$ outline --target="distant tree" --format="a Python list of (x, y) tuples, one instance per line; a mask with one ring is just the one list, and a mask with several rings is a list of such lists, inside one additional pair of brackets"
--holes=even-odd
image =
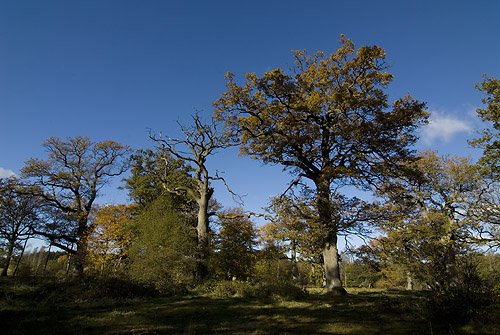
[(428, 151), (420, 154), (420, 159), (411, 165), (413, 169), (420, 174), (415, 178), (400, 178), (380, 188), (381, 194), (388, 197), (390, 210), (394, 213), (391, 219), (384, 222), (380, 226), (387, 235), (379, 240), (386, 254), (392, 261), (406, 266), (409, 271), (427, 281), (429, 286), (441, 289), (458, 286), (459, 276), (457, 265), (457, 256), (466, 251), (469, 246), (477, 241), (475, 237), (481, 223), (471, 214), (482, 191), (482, 180), (477, 168), (465, 157), (439, 157), (433, 152)]
[(321, 229), (315, 217), (314, 209), (310, 207), (310, 203), (305, 197), (294, 198), (283, 195), (271, 199), (268, 210), (272, 218), (271, 222), (262, 227), (261, 232), (261, 239), (268, 240), (277, 241), (285, 254), (289, 254), (292, 265), (292, 274), (295, 282), (298, 278), (298, 268), (297, 263), (299, 259), (308, 261), (312, 263), (319, 263), (321, 252)]
[(368, 263), (363, 262), (363, 260), (354, 256), (357, 253), (347, 250), (341, 254), (342, 261), (341, 264), (341, 270), (342, 276), (344, 280), (344, 285), (347, 287), (365, 287), (370, 288), (374, 287), (377, 282), (381, 279), (382, 275), (379, 271)]
[(235, 83), (233, 74), (227, 73), (227, 90), (215, 104), (217, 117), (224, 120), (233, 131), (232, 135), (241, 141), (241, 153), (261, 160), (265, 163), (281, 164), (297, 177), (292, 185), (297, 184), (302, 177), (308, 179), (314, 184), (317, 216), (323, 230), (323, 254), (326, 279), (326, 291), (343, 290), (339, 271), (338, 240), (339, 224), (332, 195), (336, 196), (338, 188), (349, 184), (368, 189), (373, 182), (388, 175), (400, 173), (399, 164), (412, 159), (412, 152), (409, 148), (417, 139), (414, 132), (419, 125), (426, 122), (427, 113), (423, 111), (425, 105), (415, 100), (409, 95), (389, 105), (388, 97), (384, 90), (394, 77), (385, 71), (385, 51), (377, 46), (363, 46), (356, 51), (351, 40), (341, 36), (341, 46), (336, 53), (326, 56), (322, 51), (309, 55), (304, 51), (295, 51), (295, 67), (287, 73), (279, 68), (266, 72), (260, 78), (255, 74), (246, 74), (246, 84), (240, 85)]
[(198, 276), (201, 280), (208, 274), (209, 240), (209, 217), (216, 213), (211, 213), (209, 209), (214, 190), (211, 185), (211, 181), (216, 180), (224, 180), (222, 177), (210, 175), (206, 165), (207, 158), (218, 150), (228, 147), (231, 144), (228, 137), (219, 129), (221, 123), (213, 119), (209, 123), (204, 123), (197, 112), (193, 117), (193, 124), (188, 126), (181, 126), (181, 129), (185, 136), (185, 139), (174, 139), (169, 137), (150, 135), (150, 138), (160, 146), (160, 151), (169, 154), (161, 157), (167, 167), (171, 162), (171, 157), (181, 160), (192, 166), (194, 173), (191, 181), (187, 183), (173, 183), (163, 182), (162, 185), (168, 192), (180, 195), (185, 195), (197, 204), (197, 227), (196, 225), (198, 240)]
[(39, 213), (40, 202), (35, 198), (29, 194), (25, 194), (22, 190), (22, 183), (16, 178), (11, 177), (7, 179), (0, 179), (0, 240), (6, 247), (5, 263), (2, 271), (1, 276), (7, 276), (10, 263), (15, 252), (15, 250), (21, 248), (21, 241), (27, 239), (33, 234), (33, 230), (39, 225)]
[(216, 273), (228, 279), (233, 278), (244, 279), (249, 278), (252, 274), (252, 270), (255, 259), (254, 253), (257, 239), (257, 232), (253, 222), (246, 217), (242, 209), (235, 208), (223, 211), (219, 216), (218, 224), (219, 228), (214, 237), (214, 246), (213, 261)]
[[(108, 182), (111, 177), (121, 175), (128, 167), (128, 160), (129, 148), (114, 141), (92, 142), (89, 138), (80, 136), (63, 140), (51, 136), (43, 145), (48, 153), (48, 160), (43, 160), (32, 158), (28, 160), (22, 170), (22, 176), (31, 182), (31, 194), (43, 200), (44, 204), (52, 209), (52, 219), (35, 232), (48, 239), (52, 244), (75, 255), (75, 276), (83, 273), (85, 261), (88, 253), (88, 238), (93, 229), (92, 223), (89, 219), (94, 203), (102, 188)], [(72, 247), (76, 244), (76, 249)]]

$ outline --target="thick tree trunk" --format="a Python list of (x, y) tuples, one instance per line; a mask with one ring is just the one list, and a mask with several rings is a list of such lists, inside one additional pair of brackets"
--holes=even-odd
[(86, 257), (87, 249), (87, 243), (86, 239), (82, 238), (77, 242), (77, 248), (74, 259), (74, 266), (73, 277), (78, 277), (83, 276)]
[(325, 292), (330, 292), (334, 291), (345, 292), (344, 287), (343, 289), (340, 273), (339, 261), (339, 257), (337, 245), (337, 237), (336, 232), (332, 232), (325, 238), (324, 243), (323, 251), (324, 263), (325, 277), (326, 281), (325, 286)]
[(328, 180), (324, 179), (321, 179), (315, 182), (317, 189), (317, 203), (319, 218), (323, 231), (323, 257), (324, 265), (325, 283), (324, 292), (331, 292), (346, 293), (345, 289), (343, 288), (340, 274), (339, 261), (339, 257), (337, 245), (337, 228), (333, 219), (332, 210), (332, 206), (330, 196), (330, 184)]
[(444, 255), (445, 271), (447, 283), (446, 282), (447, 286), (452, 288), (457, 286), (459, 283), (459, 278), (457, 266), (456, 261), (456, 253), (454, 244), (456, 239), (453, 229), (454, 223), (454, 219), (448, 218), (446, 241)]
[(198, 279), (203, 280), (208, 274), (209, 241), (209, 229), (208, 212), (209, 194), (202, 194), (198, 202), (197, 234), (198, 242), (198, 258), (197, 262), (196, 275)]
[(83, 275), (87, 256), (88, 248), (88, 241), (89, 229), (87, 226), (87, 219), (80, 219), (78, 233), (79, 239), (77, 242), (77, 249), (75, 255), (74, 262), (74, 266), (73, 277), (79, 277)]
[(447, 246), (444, 254), (445, 270), (447, 283), (448, 287), (457, 287), (457, 286), (459, 282), (457, 265), (456, 264), (456, 255), (453, 246), (449, 245), (450, 246)]
[(12, 257), (14, 251), (14, 247), (15, 247), (14, 243), (9, 243), (8, 249), (7, 251), (7, 255), (3, 270), (2, 271), (1, 276), (3, 276), (3, 277), (8, 275), (8, 268), (9, 268)]

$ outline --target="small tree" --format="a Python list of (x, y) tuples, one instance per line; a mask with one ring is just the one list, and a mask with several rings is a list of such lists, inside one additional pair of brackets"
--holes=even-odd
[[(93, 225), (89, 219), (94, 203), (102, 188), (108, 182), (111, 177), (121, 175), (128, 167), (128, 158), (129, 148), (114, 141), (93, 142), (88, 138), (80, 136), (63, 140), (51, 136), (43, 145), (48, 153), (48, 160), (43, 160), (32, 158), (27, 161), (25, 166), (22, 170), (22, 176), (31, 182), (31, 194), (39, 198), (51, 209), (49, 213), (52, 219), (35, 232), (50, 240), (51, 244), (75, 255), (75, 275), (82, 274), (88, 251), (87, 246), (89, 236), (93, 230)], [(72, 246), (76, 245), (76, 249)]]
[(196, 234), (191, 217), (184, 215), (182, 210), (169, 194), (158, 198), (149, 204), (132, 219), (130, 226), (134, 235), (133, 242), (127, 252), (130, 264), (129, 271), (131, 278), (137, 281), (154, 287), (158, 290), (165, 293), (173, 293), (178, 292), (193, 282), (196, 265)]

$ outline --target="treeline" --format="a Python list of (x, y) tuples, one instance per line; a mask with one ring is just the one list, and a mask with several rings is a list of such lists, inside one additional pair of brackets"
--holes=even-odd
[[(478, 164), (465, 157), (440, 156), (435, 152), (414, 153), (412, 146), (418, 139), (415, 131), (429, 120), (425, 105), (409, 95), (390, 103), (385, 90), (394, 77), (386, 71), (384, 50), (377, 46), (364, 46), (356, 50), (352, 41), (342, 36), (340, 49), (330, 55), (295, 50), (295, 68), (287, 72), (278, 68), (258, 76), (250, 73), (240, 85), (231, 73), (227, 74), (227, 91), (214, 103), (215, 111), (206, 123), (197, 112), (189, 124), (181, 127), (184, 138), (176, 139), (161, 134), (149, 133), (156, 148), (132, 151), (129, 147), (112, 141), (94, 142), (85, 137), (51, 138), (43, 144), (48, 154), (46, 159), (33, 158), (27, 161), (18, 178), (1, 179), (1, 238), (3, 242), (3, 275), (13, 273), (28, 237), (37, 236), (63, 251), (57, 276), (115, 276), (153, 287), (160, 292), (175, 293), (211, 280), (280, 283), (323, 286), (326, 292), (345, 293), (344, 286), (372, 286), (417, 288), (442, 292), (460, 292), (470, 296), (486, 292), (498, 292), (498, 257), (492, 253), (499, 245), (499, 171), (498, 112), (500, 96), (500, 81), (487, 77), (476, 87), (485, 94), (485, 109), (478, 109), (478, 116), (493, 125), (470, 144), (485, 150)], [(224, 187), (239, 201), (230, 186), (234, 183), (207, 169), (207, 160), (218, 151), (237, 144), (243, 154), (270, 164), (279, 164), (294, 176), (288, 188), (271, 200), (265, 213), (248, 213), (241, 207), (225, 209), (213, 198), (214, 186)], [(132, 173), (123, 183), (131, 198), (131, 204), (98, 206), (95, 202), (106, 182), (128, 170)], [(340, 254), (337, 245), (340, 237), (348, 241), (356, 235), (368, 243)], [(373, 202), (346, 196), (344, 187), (354, 187), (373, 196)], [(269, 223), (258, 229), (251, 220), (256, 216), (265, 217)], [(40, 273), (26, 258), (26, 273)], [(46, 273), (52, 257), (47, 257)]]

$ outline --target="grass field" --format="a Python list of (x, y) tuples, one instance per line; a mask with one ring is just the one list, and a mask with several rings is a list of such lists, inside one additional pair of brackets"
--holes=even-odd
[(286, 300), (275, 297), (262, 299), (226, 298), (211, 298), (204, 296), (162, 297), (120, 298), (92, 297), (66, 293), (67, 288), (57, 289), (55, 285), (44, 285), (15, 281), (10, 278), (3, 278), (0, 282), (0, 334), (195, 334), (474, 334), (500, 334), (500, 326), (478, 322), (463, 325), (453, 324), (429, 316), (426, 293), (397, 291), (365, 290), (350, 290), (348, 296), (327, 296), (312, 292), (297, 300)]

